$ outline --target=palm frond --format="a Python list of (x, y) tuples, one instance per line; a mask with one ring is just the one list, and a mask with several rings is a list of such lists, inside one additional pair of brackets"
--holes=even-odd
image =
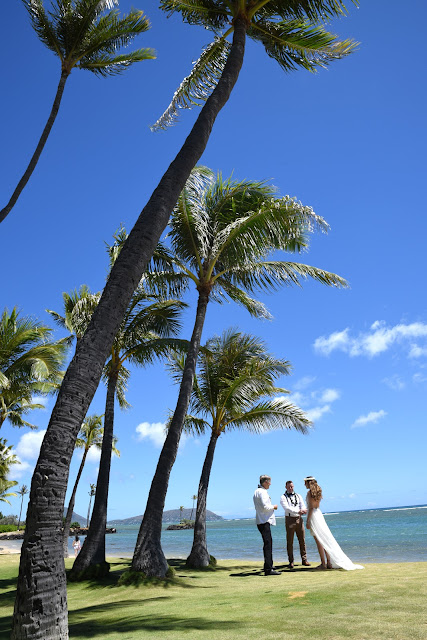
[(257, 318), (271, 320), (272, 316), (265, 305), (261, 302), (249, 296), (246, 292), (234, 285), (228, 274), (223, 276), (216, 281), (216, 287), (220, 286), (232, 301), (244, 307), (253, 317)]
[(309, 428), (312, 424), (304, 412), (299, 408), (288, 401), (280, 399), (265, 401), (258, 404), (244, 414), (229, 421), (226, 426), (227, 430), (236, 429), (244, 429), (259, 434), (267, 431), (281, 429), (293, 429), (305, 434), (307, 433)]
[(179, 87), (174, 94), (171, 102), (169, 106), (156, 122), (151, 127), (152, 131), (166, 128), (172, 125), (177, 121), (179, 109), (188, 109), (194, 106), (201, 106), (207, 99), (215, 87), (221, 75), (228, 57), (231, 45), (224, 37), (216, 37), (213, 42), (208, 45), (204, 48), (200, 57), (194, 64), (190, 73), (181, 83)]
[(161, 0), (159, 7), (170, 15), (176, 12), (181, 13), (183, 20), (189, 24), (195, 25), (199, 25), (216, 30), (226, 25), (229, 21), (230, 11), (227, 3), (217, 2), (210, 0)]
[(235, 287), (242, 287), (249, 292), (262, 291), (269, 292), (278, 290), (281, 286), (301, 286), (301, 280), (312, 279), (322, 284), (339, 288), (346, 288), (349, 286), (346, 280), (336, 274), (308, 265), (300, 263), (283, 261), (265, 261), (247, 265), (241, 265), (234, 270), (230, 270), (227, 276)]
[[(260, 12), (269, 16), (278, 16), (285, 20), (308, 20), (315, 23), (323, 22), (327, 22), (335, 18), (339, 18), (345, 16), (348, 12), (344, 3), (342, 0), (286, 0), (286, 3), (282, 0), (271, 0), (260, 8)], [(359, 0), (350, 0), (355, 6), (359, 6)]]
[(80, 68), (91, 71), (100, 76), (105, 77), (122, 73), (126, 68), (139, 61), (150, 59), (155, 59), (155, 55), (154, 50), (146, 48), (147, 49), (139, 49), (128, 53), (115, 56), (111, 56), (107, 54), (96, 54), (82, 58), (80, 62), (77, 66)]
[(290, 21), (272, 22), (260, 18), (251, 23), (248, 34), (252, 39), (259, 41), (264, 45), (267, 55), (276, 60), (284, 71), (293, 71), (301, 67), (311, 72), (315, 72), (319, 67), (326, 68), (330, 62), (348, 55), (354, 51), (359, 44), (350, 39), (339, 41), (335, 35), (330, 33), (321, 25), (313, 25), (308, 22)]

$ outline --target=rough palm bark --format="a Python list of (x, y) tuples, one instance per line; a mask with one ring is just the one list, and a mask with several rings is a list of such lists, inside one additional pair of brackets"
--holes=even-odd
[[(33, 476), (25, 535), (22, 549), (12, 629), (12, 640), (68, 640), (68, 624), (65, 574), (62, 537), (62, 516), (70, 463), (79, 429), (101, 378), (102, 369), (126, 309), (167, 223), (173, 207), (193, 168), (200, 158), (207, 144), (215, 119), (227, 101), (236, 82), (243, 62), (247, 22), (239, 16), (235, 21), (233, 43), (222, 75), (216, 87), (204, 106), (182, 147), (164, 175), (138, 219), (113, 267), (99, 304), (68, 368), (51, 417)], [(179, 434), (170, 436), (179, 441)]]
[(73, 511), (74, 509), (76, 492), (82, 473), (85, 463), (86, 458), (89, 450), (85, 448), (82, 459), (75, 482), (67, 511), (64, 522), (63, 533), (64, 553), (64, 557), (68, 557), (69, 554), (68, 549), (68, 541)]
[(65, 85), (70, 73), (68, 70), (63, 69), (61, 73), (60, 79), (52, 108), (46, 124), (33, 155), (31, 158), (26, 170), (17, 185), (8, 203), (0, 212), (0, 223), (4, 220), (13, 208), (31, 176), (37, 164), (48, 138), (58, 113)]
[(93, 565), (100, 565), (102, 573), (108, 570), (105, 554), (105, 534), (107, 519), (107, 510), (111, 461), (113, 442), (114, 416), (114, 402), (117, 380), (117, 375), (110, 375), (108, 382), (105, 411), (103, 438), (93, 511), (88, 532), (82, 548), (75, 561), (71, 570), (69, 578), (72, 580), (84, 577), (87, 570)]
[(161, 452), (150, 490), (144, 515), (139, 532), (132, 562), (132, 571), (141, 571), (148, 576), (165, 577), (169, 568), (161, 546), (161, 540), (162, 518), (170, 473), (176, 458), (184, 421), (190, 401), (204, 321), (209, 297), (209, 291), (201, 290), (199, 296), (196, 317), (194, 328), (185, 362), (176, 408), (168, 430), (167, 436)]
[(209, 566), (210, 560), (210, 555), (207, 548), (206, 529), (206, 505), (209, 482), (215, 449), (219, 435), (213, 431), (212, 432), (203, 466), (198, 489), (197, 507), (196, 514), (192, 549), (186, 561), (187, 566), (194, 568), (201, 568)]

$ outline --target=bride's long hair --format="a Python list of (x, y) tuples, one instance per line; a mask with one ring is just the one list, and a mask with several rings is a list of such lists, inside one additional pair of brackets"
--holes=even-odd
[(309, 490), (312, 498), (316, 501), (320, 501), (322, 498), (322, 490), (315, 480), (309, 480), (311, 481), (307, 481), (308, 487)]

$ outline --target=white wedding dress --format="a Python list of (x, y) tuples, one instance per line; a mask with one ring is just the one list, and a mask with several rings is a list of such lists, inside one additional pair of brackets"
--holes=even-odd
[(311, 513), (310, 523), (310, 532), (319, 542), (329, 555), (332, 566), (333, 569), (341, 568), (347, 570), (363, 569), (363, 565), (354, 564), (342, 550), (335, 539), (330, 530), (320, 509), (318, 508), (314, 508)]

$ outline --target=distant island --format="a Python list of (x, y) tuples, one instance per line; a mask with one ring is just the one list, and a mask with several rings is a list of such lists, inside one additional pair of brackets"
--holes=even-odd
[[(196, 510), (194, 509), (192, 514), (192, 509), (175, 509), (164, 511), (162, 521), (165, 523), (179, 523), (183, 519), (189, 520), (195, 518)], [(108, 524), (116, 526), (123, 525), (139, 525), (143, 518), (143, 514), (125, 519), (120, 519), (108, 520)], [(224, 520), (224, 518), (206, 509), (206, 521), (219, 521)]]

